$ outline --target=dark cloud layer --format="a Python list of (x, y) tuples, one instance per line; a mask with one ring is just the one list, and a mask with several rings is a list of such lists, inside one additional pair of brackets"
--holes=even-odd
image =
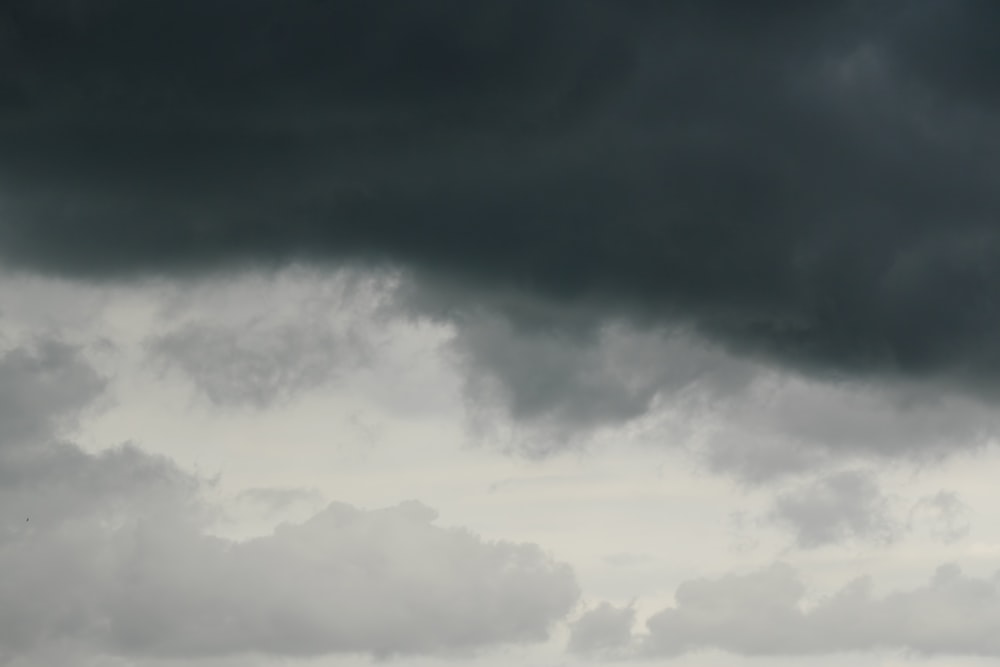
[(541, 0), (337, 2), (253, 0), (236, 9), (222, 1), (25, 0), (0, 9), (4, 64), (0, 70), (0, 256), (5, 264), (67, 275), (106, 277), (291, 261), (379, 260), (402, 264), (445, 283), (461, 283), (471, 295), (523, 292), (544, 303), (583, 307), (595, 321), (612, 312), (637, 320), (682, 322), (732, 347), (818, 372), (930, 377), (991, 394), (1000, 376), (998, 196), (994, 184), (1000, 147), (1000, 57), (994, 37), (1000, 10), (987, 0), (849, 1), (823, 3), (647, 2), (640, 0)]

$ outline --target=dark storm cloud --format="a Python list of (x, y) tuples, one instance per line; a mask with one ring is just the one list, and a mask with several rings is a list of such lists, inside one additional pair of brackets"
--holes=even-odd
[[(530, 293), (541, 302), (583, 308), (592, 323), (613, 312), (638, 321), (683, 322), (741, 352), (762, 354), (808, 371), (931, 377), (992, 394), (999, 375), (1000, 198), (994, 184), (1000, 148), (1000, 58), (994, 37), (1000, 10), (987, 0), (771, 3), (548, 0), (334, 2), (253, 0), (236, 9), (221, 1), (25, 0), (0, 9), (4, 56), (0, 79), (0, 253), (6, 264), (75, 276), (107, 277), (286, 261), (364, 259), (403, 264), (442, 283), (462, 284), (470, 294)], [(615, 410), (630, 412), (645, 399), (641, 391)]]

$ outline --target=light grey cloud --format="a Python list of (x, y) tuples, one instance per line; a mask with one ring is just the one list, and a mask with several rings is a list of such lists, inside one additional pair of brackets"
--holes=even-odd
[(387, 277), (344, 270), (325, 275), (301, 269), (274, 274), (265, 272), (243, 274), (242, 280), (198, 281), (165, 296), (160, 322), (164, 330), (146, 340), (146, 350), (161, 370), (175, 372), (192, 383), (214, 406), (264, 408), (333, 382), (340, 374), (366, 364), (379, 341), (386, 321), (380, 315)]
[(882, 492), (873, 476), (865, 471), (849, 470), (830, 474), (800, 485), (795, 489), (779, 494), (773, 504), (767, 519), (791, 530), (799, 547), (814, 548), (851, 539), (883, 544), (895, 540), (902, 528), (892, 519), (889, 500)]
[(240, 542), (213, 536), (208, 530), (216, 509), (203, 501), (204, 481), (188, 475), (167, 459), (150, 456), (129, 445), (92, 455), (65, 443), (0, 451), (0, 503), (4, 508), (0, 536), (0, 569), (5, 573), (0, 592), (0, 655), (21, 656), (64, 644), (88, 646), (91, 653), (139, 657), (186, 658), (260, 653), (281, 656), (312, 656), (330, 653), (409, 654), (480, 648), (498, 643), (539, 641), (574, 606), (579, 592), (569, 567), (554, 561), (535, 545), (483, 540), (466, 530), (437, 527), (434, 511), (414, 501), (371, 512), (336, 502), (301, 524), (281, 524), (272, 534)]
[(571, 630), (568, 646), (568, 650), (572, 653), (610, 658), (616, 657), (630, 643), (635, 621), (635, 609), (631, 606), (619, 608), (604, 601), (596, 607), (587, 611), (570, 626)]
[(165, 459), (149, 456), (128, 445), (94, 455), (68, 444), (45, 444), (1, 451), (0, 497), (3, 506), (0, 563), (6, 584), (0, 591), (0, 649), (15, 655), (40, 647), (93, 639), (111, 622), (106, 599), (117, 585), (126, 584), (121, 549), (143, 530), (171, 532), (189, 524), (194, 531), (208, 518), (198, 500), (199, 483)]
[(1000, 656), (1000, 641), (995, 630), (1000, 622), (1000, 574), (982, 579), (964, 575), (956, 565), (940, 566), (926, 585), (876, 596), (871, 578), (860, 577), (811, 605), (805, 604), (807, 590), (792, 567), (781, 563), (747, 574), (730, 574), (717, 579), (700, 579), (684, 582), (676, 589), (675, 604), (654, 614), (646, 622), (646, 633), (634, 635), (625, 648), (633, 658), (670, 658), (709, 648), (747, 656), (799, 656), (881, 650), (904, 650), (923, 655), (955, 655)]
[[(551, 562), (536, 545), (485, 542), (468, 532), (434, 527), (435, 512), (412, 501), (393, 508), (368, 512), (336, 503), (301, 525), (281, 525), (273, 535), (235, 544), (202, 536), (150, 532), (140, 535), (148, 554), (130, 553), (124, 565), (129, 586), (111, 600), (115, 624), (108, 639), (122, 651), (178, 657), (256, 652), (280, 655), (317, 655), (342, 651), (381, 655), (431, 653), (503, 643), (545, 640), (550, 625), (568, 612), (576, 600), (577, 589), (569, 569)], [(187, 593), (178, 597), (178, 586)]]
[(935, 392), (933, 388), (910, 385), (875, 385), (848, 381), (818, 382), (797, 376), (761, 371), (749, 391), (713, 405), (713, 419), (697, 447), (713, 471), (733, 474), (748, 482), (763, 483), (782, 476), (802, 474), (860, 463), (883, 463), (887, 461), (936, 462), (957, 453), (979, 449), (995, 441), (1000, 433), (1000, 418), (988, 404), (960, 394)]
[(8, 349), (0, 353), (0, 446), (47, 441), (57, 436), (61, 428), (72, 425), (73, 419), (105, 390), (106, 380), (86, 362), (81, 349), (50, 338), (36, 340), (28, 344)]
[(956, 542), (969, 534), (971, 526), (970, 521), (971, 509), (956, 492), (943, 491), (921, 498), (913, 507), (910, 513), (909, 522), (910, 529), (923, 529), (928, 531), (932, 537), (946, 543)]
[(154, 354), (187, 377), (214, 404), (221, 407), (244, 406), (263, 408), (309, 390), (318, 388), (335, 378), (343, 369), (343, 364), (356, 362), (355, 356), (360, 348), (328, 332), (293, 326), (233, 328), (204, 325), (192, 325), (159, 337), (152, 346)]

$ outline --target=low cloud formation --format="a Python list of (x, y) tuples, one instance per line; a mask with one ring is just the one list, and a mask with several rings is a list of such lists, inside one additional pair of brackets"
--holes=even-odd
[(473, 414), (480, 418), (513, 421), (526, 435), (524, 442), (532, 453), (543, 454), (566, 446), (602, 428), (617, 426), (646, 417), (663, 405), (678, 408), (693, 419), (707, 404), (719, 404), (744, 392), (759, 369), (704, 344), (682, 331), (638, 330), (620, 323), (593, 330), (568, 330), (543, 326), (517, 328), (506, 319), (480, 314), (459, 319), (449, 350), (465, 378), (465, 391)]
[(572, 653), (608, 659), (624, 656), (623, 649), (627, 649), (632, 637), (635, 620), (635, 610), (631, 606), (620, 608), (605, 602), (583, 614), (578, 620), (572, 623), (568, 649)]
[[(995, 630), (1000, 621), (1000, 575), (984, 579), (965, 576), (956, 565), (940, 566), (926, 586), (875, 596), (870, 579), (861, 577), (813, 605), (805, 606), (806, 589), (791, 566), (778, 564), (752, 573), (688, 581), (677, 587), (675, 605), (649, 617), (645, 633), (634, 636), (626, 648), (633, 658), (670, 658), (701, 650), (716, 649), (746, 656), (798, 656), (889, 649), (900, 649), (924, 655), (1000, 656), (1000, 641)], [(570, 647), (588, 647), (587, 639), (576, 636), (593, 626), (601, 626), (601, 619), (623, 615), (625, 611), (598, 607), (576, 622)]]
[[(14, 396), (20, 386), (34, 402), (18, 404), (29, 417), (5, 434), (0, 453), (0, 567), (5, 574), (0, 591), (0, 664), (17, 664), (16, 660), (56, 660), (61, 651), (134, 658), (200, 658), (265, 654), (282, 657), (356, 653), (380, 656), (468, 651), (503, 643), (540, 641), (574, 607), (579, 593), (572, 571), (535, 545), (483, 540), (467, 530), (438, 527), (434, 510), (414, 501), (371, 512), (335, 502), (303, 523), (279, 525), (271, 535), (239, 542), (214, 536), (210, 530), (221, 509), (205, 501), (208, 482), (182, 470), (172, 461), (124, 444), (95, 454), (51, 438), (51, 427), (79, 411), (101, 385), (93, 371), (67, 348), (54, 345), (8, 352), (0, 364), (0, 384)], [(257, 492), (249, 496), (280, 504), (289, 495)]]
[(896, 538), (901, 528), (891, 518), (889, 500), (882, 493), (876, 481), (871, 475), (861, 471), (842, 471), (818, 479), (787, 492), (778, 495), (774, 502), (768, 519), (791, 530), (799, 547), (808, 549), (850, 540), (857, 540), (885, 544)]
[(176, 373), (189, 381), (217, 408), (247, 407), (262, 410), (333, 382), (343, 372), (358, 368), (368, 361), (383, 332), (379, 312), (390, 279), (346, 270), (325, 275), (300, 269), (275, 274), (263, 273), (241, 275), (242, 280), (226, 280), (188, 285), (183, 294), (173, 294), (165, 300), (170, 304), (160, 318), (165, 331), (150, 337), (145, 344), (148, 354), (163, 371)]
[[(468, 311), (459, 316), (448, 352), (465, 379), (465, 395), (476, 424), (513, 424), (519, 432), (512, 445), (533, 455), (545, 455), (586, 443), (604, 430), (624, 427), (657, 445), (685, 448), (695, 453), (707, 468), (756, 485), (790, 477), (833, 473), (846, 467), (878, 465), (888, 461), (934, 463), (953, 454), (983, 448), (1000, 436), (1000, 418), (989, 402), (926, 384), (900, 383), (879, 384), (845, 379), (812, 379), (730, 353), (716, 345), (707, 344), (691, 331), (638, 328), (623, 322), (592, 329), (586, 324), (566, 330), (520, 309), (520, 327), (498, 317)], [(501, 428), (483, 429), (490, 437)]]
[(922, 529), (927, 531), (933, 538), (945, 543), (954, 543), (969, 534), (971, 509), (961, 498), (957, 493), (949, 491), (941, 491), (936, 494), (922, 498), (913, 506), (909, 519), (909, 526), (913, 529)]
[(261, 409), (309, 390), (318, 388), (335, 378), (345, 365), (356, 362), (341, 359), (342, 354), (351, 358), (351, 352), (343, 340), (327, 332), (291, 327), (233, 329), (193, 325), (165, 335), (156, 340), (152, 348), (155, 355), (188, 378), (215, 405), (221, 407), (246, 406)]
[(47, 441), (57, 436), (61, 429), (72, 425), (72, 421), (105, 390), (106, 379), (87, 363), (80, 348), (52, 339), (38, 339), (31, 343), (0, 351), (0, 447)]
[[(780, 3), (753, 10), (730, 0), (654, 3), (641, 0), (498, 0), (470, 3), (260, 1), (234, 8), (224, 0), (128, 2), (10, 2), (0, 12), (5, 67), (0, 75), (1, 260), (5, 265), (66, 276), (128, 280), (140, 275), (181, 275), (230, 267), (357, 261), (406, 267), (422, 280), (462, 288), (476, 303), (503, 313), (495, 295), (512, 294), (601, 322), (612, 318), (690, 328), (733, 351), (818, 377), (927, 382), (994, 400), (1000, 385), (999, 235), (993, 159), (1000, 142), (1000, 96), (996, 95), (995, 5), (977, 0)], [(643, 406), (649, 392), (641, 386), (608, 410), (629, 415)]]
[(715, 403), (697, 447), (711, 470), (730, 474), (752, 483), (766, 483), (778, 477), (828, 471), (859, 463), (883, 463), (894, 459), (933, 464), (955, 453), (979, 449), (995, 441), (1000, 433), (1000, 418), (988, 403), (925, 386), (877, 385), (847, 381), (823, 382), (761, 370), (749, 390), (727, 401)]
[(468, 531), (436, 527), (435, 512), (415, 501), (373, 512), (335, 503), (302, 524), (283, 524), (271, 535), (236, 543), (206, 533), (209, 515), (199, 500), (200, 483), (167, 462), (127, 446), (94, 456), (64, 444), (3, 455), (0, 496), (7, 511), (2, 525), (0, 563), (10, 583), (0, 593), (0, 655), (17, 656), (54, 643), (80, 643), (94, 651), (117, 655), (180, 658), (264, 653), (279, 656), (315, 656), (330, 653), (365, 653), (383, 656), (482, 648), (496, 643), (544, 641), (552, 624), (569, 612), (579, 595), (570, 568), (554, 562), (536, 545), (483, 541)]

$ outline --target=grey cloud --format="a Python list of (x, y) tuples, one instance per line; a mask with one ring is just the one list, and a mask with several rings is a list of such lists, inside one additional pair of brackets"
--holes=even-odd
[(799, 547), (814, 548), (853, 539), (877, 543), (888, 543), (899, 535), (901, 528), (891, 516), (889, 499), (884, 495), (872, 475), (861, 471), (851, 470), (830, 474), (778, 495), (767, 518), (792, 530)]
[[(895, 381), (874, 382), (840, 375), (811, 377), (776, 367), (765, 359), (742, 356), (703, 339), (692, 327), (664, 327), (618, 319), (595, 320), (588, 308), (565, 305), (552, 311), (544, 301), (508, 292), (488, 292), (488, 304), (449, 309), (448, 304), (473, 300), (462, 288), (435, 282), (432, 288), (404, 281), (396, 290), (394, 304), (409, 315), (406, 307), (455, 323), (449, 354), (465, 377), (465, 393), (477, 426), (514, 423), (514, 437), (507, 438), (517, 447), (536, 455), (584, 443), (600, 428), (628, 426), (652, 439), (697, 451), (710, 468), (755, 483), (849, 464), (896, 459), (930, 462), (989, 444), (1000, 434), (1000, 420), (990, 401), (947, 389), (931, 382)], [(502, 428), (486, 428), (486, 435), (508, 437)]]
[(520, 327), (505, 319), (472, 312), (456, 316), (457, 326), (449, 351), (463, 375), (472, 415), (486, 424), (511, 420), (520, 431), (512, 444), (535, 455), (585, 443), (600, 428), (628, 426), (647, 440), (692, 451), (711, 469), (753, 484), (893, 460), (933, 463), (955, 453), (985, 447), (1000, 435), (1000, 419), (990, 403), (928, 384), (894, 382), (880, 384), (844, 379), (813, 379), (775, 369), (764, 362), (739, 357), (701, 340), (690, 331), (641, 328), (621, 322), (591, 329), (587, 323), (568, 329), (550, 327), (527, 308), (518, 307)]
[[(461, 648), (477, 648), (497, 643), (545, 640), (550, 625), (569, 611), (578, 593), (569, 569), (551, 562), (537, 546), (501, 542), (485, 543), (466, 531), (442, 529), (431, 525), (436, 513), (417, 503), (406, 503), (394, 508), (369, 512), (336, 503), (303, 524), (280, 526), (272, 536), (235, 544), (209, 538), (148, 531), (139, 536), (148, 555), (132, 551), (124, 564), (129, 585), (110, 600), (115, 625), (110, 632), (112, 644), (127, 652), (172, 656), (211, 655), (250, 651), (282, 655), (317, 655), (336, 652), (372, 653), (378, 655), (445, 652)], [(188, 593), (180, 598), (173, 592), (179, 586)]]
[(123, 445), (95, 454), (89, 454), (68, 443), (49, 443), (36, 446), (4, 450), (0, 455), (3, 465), (0, 471), (0, 498), (8, 510), (3, 521), (4, 535), (14, 540), (32, 536), (36, 530), (48, 531), (85, 524), (98, 518), (112, 525), (129, 517), (170, 515), (173, 519), (204, 520), (207, 516), (206, 508), (197, 500), (200, 482), (179, 470), (167, 459), (146, 454), (132, 445)]
[(466, 379), (465, 389), (473, 410), (494, 411), (524, 427), (544, 434), (529, 440), (541, 454), (595, 428), (619, 424), (645, 416), (659, 404), (674, 402), (699, 404), (739, 393), (751, 381), (755, 369), (691, 338), (683, 332), (637, 330), (620, 324), (610, 324), (588, 334), (550, 329), (514, 329), (506, 319), (482, 316), (461, 319), (450, 349)]
[(579, 619), (572, 623), (568, 649), (572, 653), (588, 655), (599, 655), (606, 658), (612, 658), (626, 646), (631, 640), (635, 618), (635, 610), (631, 606), (619, 608), (605, 602), (583, 614)]
[(947, 491), (941, 491), (936, 494), (922, 498), (914, 505), (910, 513), (909, 522), (910, 527), (916, 529), (922, 528), (928, 531), (932, 537), (946, 543), (950, 543), (960, 540), (969, 533), (971, 526), (970, 519), (971, 509), (955, 492)]
[(186, 474), (166, 459), (149, 456), (130, 445), (90, 455), (69, 444), (0, 450), (0, 500), (5, 509), (0, 527), (0, 568), (6, 574), (0, 592), (0, 655), (9, 661), (67, 646), (95, 654), (140, 658), (191, 658), (259, 653), (277, 656), (316, 656), (329, 653), (410, 654), (481, 648), (492, 644), (543, 640), (552, 624), (571, 611), (578, 594), (572, 572), (532, 544), (482, 540), (469, 531), (437, 527), (434, 511), (414, 501), (373, 512), (335, 503), (301, 524), (282, 524), (270, 535), (240, 542), (215, 537), (208, 531), (216, 510), (201, 499), (205, 482)]
[(15, 657), (43, 646), (57, 647), (64, 642), (89, 641), (109, 619), (105, 598), (117, 580), (126, 575), (118, 552), (124, 545), (115, 538), (125, 538), (146, 522), (166, 531), (169, 526), (203, 522), (208, 518), (197, 500), (198, 481), (181, 472), (167, 460), (149, 456), (132, 447), (119, 447), (94, 456), (66, 443), (3, 450), (0, 483), (0, 496), (4, 506), (0, 560), (7, 583), (0, 594), (0, 650)]
[[(351, 259), (410, 267), (420, 279), (460, 285), (487, 307), (497, 293), (527, 294), (558, 313), (569, 307), (588, 312), (592, 321), (624, 316), (634, 322), (689, 326), (730, 349), (822, 377), (921, 380), (994, 398), (997, 384), (998, 202), (993, 167), (1000, 139), (994, 41), (988, 28), (998, 20), (994, 4), (980, 0), (771, 3), (753, 10), (726, 0), (695, 3), (630, 0), (519, 0), (347, 3), (257, 0), (234, 12), (221, 0), (141, 2), (11, 3), (0, 14), (7, 58), (0, 74), (0, 171), (4, 176), (0, 253), (5, 264), (64, 275), (109, 278), (308, 261), (323, 265)], [(607, 399), (612, 414), (635, 414), (650, 393), (643, 388)]]
[(892, 459), (905, 459), (922, 463), (939, 461), (954, 452), (974, 450), (995, 441), (1000, 428), (996, 413), (988, 403), (957, 394), (938, 391), (931, 387), (893, 384), (882, 386), (847, 381), (823, 382), (769, 372), (760, 372), (750, 390), (726, 402), (713, 404), (713, 422), (697, 447), (712, 470), (734, 474), (754, 484), (769, 481), (781, 476), (799, 475), (851, 463), (877, 463)]
[(157, 338), (151, 345), (152, 353), (170, 368), (182, 372), (214, 404), (221, 407), (245, 406), (263, 408), (288, 399), (308, 390), (316, 389), (333, 380), (345, 367), (357, 363), (354, 352), (361, 348), (328, 332), (290, 326), (273, 328), (255, 327), (240, 329), (202, 325), (192, 325)]
[(163, 371), (175, 373), (190, 381), (210, 402), (219, 407), (249, 407), (261, 409), (287, 401), (335, 381), (343, 373), (366, 364), (379, 341), (384, 317), (379, 314), (387, 288), (380, 285), (383, 279), (346, 270), (324, 275), (300, 269), (280, 273), (244, 273), (241, 280), (196, 281), (164, 297), (166, 305), (160, 318), (165, 331), (150, 337), (145, 346), (152, 360)]
[(106, 380), (86, 362), (81, 349), (52, 339), (39, 339), (31, 343), (5, 350), (0, 357), (0, 447), (15, 444), (32, 444), (57, 437), (61, 428), (71, 425), (73, 419), (105, 390)]
[(746, 656), (801, 656), (887, 649), (901, 649), (924, 655), (957, 655), (1000, 656), (1000, 645), (995, 630), (1000, 620), (1000, 576), (978, 578), (964, 575), (956, 565), (941, 566), (926, 585), (877, 597), (868, 578), (856, 579), (810, 607), (804, 604), (806, 589), (791, 566), (778, 564), (752, 573), (688, 581), (677, 587), (675, 605), (649, 617), (645, 634), (635, 635), (626, 647), (634, 658), (670, 658), (705, 649), (717, 649)]

